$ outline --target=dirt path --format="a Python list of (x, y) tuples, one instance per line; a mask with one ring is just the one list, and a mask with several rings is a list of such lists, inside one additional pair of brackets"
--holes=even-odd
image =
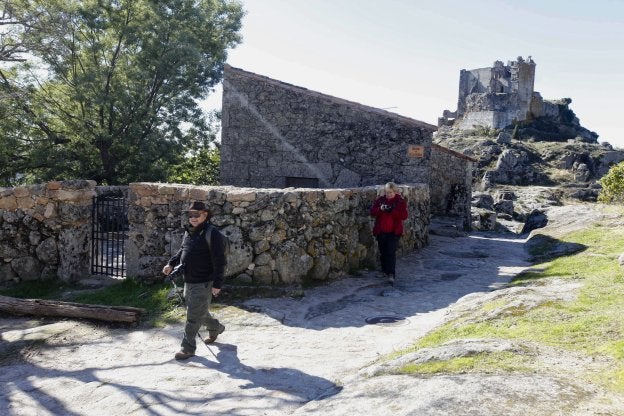
[(22, 331), (15, 328), (26, 325), (26, 320), (0, 320), (2, 343), (0, 357), (4, 356), (0, 378), (0, 415), (295, 415), (306, 414), (344, 415), (349, 414), (479, 414), (570, 414), (572, 404), (599, 398), (600, 394), (550, 377), (512, 376), (489, 376), (476, 380), (475, 376), (420, 378), (387, 375), (370, 378), (367, 372), (378, 357), (405, 347), (452, 316), (452, 311), (504, 287), (511, 278), (528, 266), (523, 240), (507, 235), (474, 234), (461, 238), (433, 236), (428, 247), (399, 260), (397, 283), (392, 288), (374, 272), (368, 272), (321, 287), (306, 290), (303, 298), (256, 299), (246, 302), (244, 309), (228, 306), (216, 312), (228, 329), (210, 347), (198, 346), (197, 356), (183, 363), (172, 359), (180, 341), (182, 325), (144, 331), (113, 329), (69, 321)]

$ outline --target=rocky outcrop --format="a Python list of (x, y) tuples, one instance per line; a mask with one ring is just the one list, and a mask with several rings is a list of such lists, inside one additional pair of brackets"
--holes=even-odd
[(524, 185), (535, 181), (537, 175), (530, 163), (526, 152), (507, 149), (500, 154), (497, 160), (496, 165), (493, 169), (486, 171), (482, 179), (483, 188), (487, 189), (492, 184), (501, 184)]
[(578, 119), (568, 106), (569, 101), (556, 102), (559, 109), (555, 115), (514, 124), (502, 129), (496, 129), (480, 127), (470, 130), (462, 130), (447, 126), (441, 126), (434, 138), (434, 142), (478, 159), (473, 180), (474, 190), (485, 190), (496, 185), (549, 186), (562, 186), (570, 188), (567, 196), (586, 201), (594, 201), (600, 189), (599, 181), (609, 170), (612, 166), (624, 161), (624, 150), (614, 149), (608, 142), (597, 143), (597, 134), (582, 127)]
[(544, 227), (548, 222), (547, 208), (560, 205), (566, 191), (556, 187), (530, 187), (510, 186), (502, 187), (498, 186), (491, 189), (487, 192), (475, 192), (472, 201), (472, 226), (474, 230), (490, 231), (494, 230), (501, 231), (508, 231), (519, 234), (524, 234), (538, 228)]

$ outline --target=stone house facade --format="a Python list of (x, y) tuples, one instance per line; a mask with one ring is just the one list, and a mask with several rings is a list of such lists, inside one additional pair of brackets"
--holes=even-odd
[[(226, 65), (224, 73), (223, 90), (221, 150), (221, 184), (248, 187), (274, 187), (341, 188), (377, 185), (390, 181), (406, 184), (423, 183), (430, 187), (431, 200), (437, 202), (431, 210), (436, 214), (462, 215), (466, 227), (471, 223), (469, 214), (471, 179), (474, 160), (452, 151), (442, 152), (432, 146), (432, 134), (438, 127), (417, 120), (306, 89)], [(447, 166), (439, 166), (432, 179), (432, 159)]]

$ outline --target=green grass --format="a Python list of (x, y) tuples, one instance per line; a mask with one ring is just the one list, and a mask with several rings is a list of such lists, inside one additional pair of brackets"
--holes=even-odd
[[(624, 309), (624, 273), (617, 263), (617, 256), (624, 251), (624, 229), (615, 227), (598, 225), (566, 235), (563, 239), (567, 242), (585, 245), (586, 249), (575, 254), (558, 257), (538, 265), (539, 271), (530, 271), (517, 277), (511, 284), (518, 285), (534, 284), (547, 278), (574, 279), (582, 284), (576, 300), (568, 302), (548, 302), (529, 310), (518, 309), (490, 320), (481, 322), (469, 322), (464, 318), (451, 322), (428, 334), (409, 349), (393, 354), (393, 357), (428, 347), (436, 347), (453, 340), (472, 338), (497, 338), (524, 341), (550, 346), (594, 357), (604, 357), (614, 364), (606, 374), (587, 374), (588, 378), (599, 381), (614, 391), (624, 392), (624, 320), (622, 316)], [(522, 371), (528, 369), (527, 358), (510, 353), (500, 354), (460, 358), (459, 359), (409, 366), (403, 370), (410, 373), (453, 373), (475, 371)], [(505, 307), (504, 301), (496, 300), (483, 306), (483, 312)], [(543, 249), (547, 252), (549, 243)]]
[(177, 300), (167, 300), (167, 294), (171, 286), (166, 285), (162, 283), (156, 284), (145, 284), (133, 279), (125, 279), (119, 284), (104, 288), (96, 292), (77, 295), (73, 300), (80, 303), (97, 304), (113, 306), (128, 306), (146, 309), (142, 321), (150, 325), (159, 326), (177, 321), (181, 315), (181, 311), (177, 310)]
[(518, 371), (529, 372), (532, 368), (531, 358), (507, 352), (498, 352), (489, 354), (482, 353), (471, 356), (454, 358), (442, 361), (436, 361), (414, 364), (414, 363), (405, 365), (398, 369), (396, 373), (408, 375), (422, 374), (455, 373), (466, 373), (477, 370), (481, 373), (491, 374), (505, 372), (514, 372)]
[(45, 281), (25, 281), (5, 289), (0, 290), (0, 295), (1, 295), (24, 299), (28, 298), (47, 299), (56, 299), (60, 296), (62, 292), (71, 288), (71, 285), (54, 280), (47, 280)]
[[(171, 286), (162, 283), (156, 284), (145, 284), (132, 279), (125, 279), (120, 283), (88, 293), (80, 293), (79, 287), (55, 281), (33, 281), (21, 282), (9, 288), (0, 291), (1, 295), (19, 298), (54, 299), (81, 303), (114, 306), (128, 306), (146, 309), (140, 324), (151, 326), (162, 326), (166, 324), (176, 322), (184, 317), (184, 309), (176, 307), (180, 303), (176, 300), (167, 300), (167, 294)], [(61, 296), (68, 291), (77, 293), (68, 297)]]

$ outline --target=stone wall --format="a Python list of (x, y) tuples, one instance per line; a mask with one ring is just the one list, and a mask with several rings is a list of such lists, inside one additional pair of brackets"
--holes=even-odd
[[(228, 260), (228, 275), (237, 276), (240, 280), (262, 284), (285, 284), (311, 279), (317, 280), (334, 279), (352, 270), (374, 266), (377, 261), (377, 247), (372, 235), (372, 218), (367, 213), (379, 189), (374, 187), (347, 189), (261, 189), (142, 183), (132, 183), (130, 187), (129, 218), (130, 228), (126, 254), (128, 276), (149, 280), (161, 277), (161, 269), (168, 259), (179, 247), (187, 220), (183, 212), (192, 200), (204, 201), (215, 215), (211, 219), (230, 239), (231, 256)], [(422, 247), (427, 243), (430, 212), (428, 186), (423, 183), (400, 187), (408, 202), (409, 218), (404, 222), (405, 232), (400, 244), (400, 254)]]
[(431, 151), (431, 165), (430, 188), (437, 191), (431, 193), (431, 214), (436, 215), (456, 217), (460, 218), (465, 229), (470, 229), (471, 217), (470, 209), (471, 199), (472, 173), (477, 160), (433, 143)]
[(485, 93), (489, 92), (489, 89), (492, 72), (492, 68), (488, 67), (486, 68), (481, 68), (469, 70), (464, 69), (460, 70), (459, 88), (457, 112), (458, 116), (463, 116), (467, 111), (465, 98), (471, 94), (478, 93)]
[(58, 278), (63, 281), (73, 281), (89, 275), (90, 256), (89, 242), (92, 198), (95, 194), (95, 181), (74, 180), (76, 181), (50, 182), (44, 184), (11, 188), (0, 188), (0, 284), (26, 280), (38, 280)]
[(514, 123), (518, 118), (517, 112), (493, 111), (476, 111), (474, 112), (470, 112), (456, 122), (455, 126), (461, 129), (468, 130), (473, 129), (477, 126), (489, 127), (495, 129), (502, 129)]
[(368, 186), (393, 181), (401, 183), (427, 183), (429, 174), (429, 156), (432, 134), (437, 128), (429, 124), (388, 112), (309, 90), (238, 69), (226, 66), (224, 74), (224, 84), (222, 114), (221, 163), (221, 184), (228, 185), (267, 188), (301, 187), (336, 188)]

